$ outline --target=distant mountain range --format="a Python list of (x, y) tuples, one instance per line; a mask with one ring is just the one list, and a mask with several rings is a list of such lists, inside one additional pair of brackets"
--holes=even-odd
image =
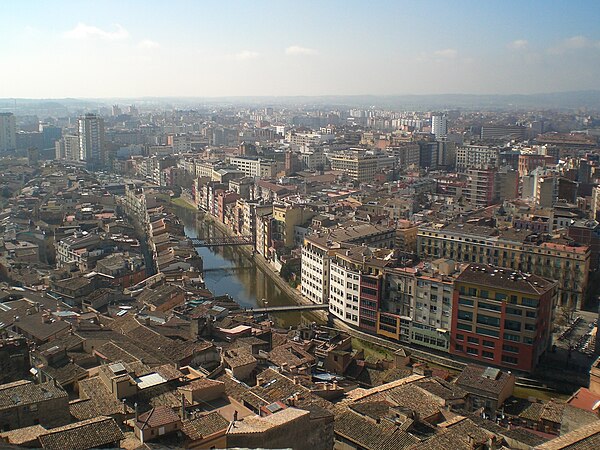
[(497, 95), (467, 94), (410, 95), (370, 95), (294, 96), (280, 96), (196, 97), (152, 97), (130, 98), (78, 99), (69, 98), (61, 99), (0, 99), (0, 111), (13, 111), (18, 112), (28, 110), (57, 111), (71, 112), (81, 110), (92, 110), (116, 104), (133, 104), (144, 106), (183, 108), (191, 108), (203, 106), (231, 106), (235, 105), (258, 106), (285, 106), (366, 108), (371, 107), (402, 110), (466, 109), (500, 109), (504, 110), (527, 109), (600, 109), (600, 90), (588, 90), (550, 93)]

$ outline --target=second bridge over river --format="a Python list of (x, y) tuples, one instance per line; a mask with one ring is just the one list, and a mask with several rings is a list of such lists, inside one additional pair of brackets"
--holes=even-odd
[(273, 306), (265, 307), (249, 308), (244, 311), (255, 313), (259, 314), (281, 312), (312, 311), (321, 310), (325, 311), (329, 309), (327, 304), (315, 304), (313, 305), (295, 305)]

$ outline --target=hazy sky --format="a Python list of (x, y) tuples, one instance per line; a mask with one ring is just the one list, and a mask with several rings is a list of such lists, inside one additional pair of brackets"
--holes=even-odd
[(212, 96), (279, 95), (491, 93), (527, 93), (590, 89), (600, 89), (600, 0), (493, 1), (489, 0), (403, 1), (348, 0), (338, 1), (264, 1), (258, 0), (164, 1), (60, 1), (0, 0), (0, 97), (56, 98), (65, 97)]

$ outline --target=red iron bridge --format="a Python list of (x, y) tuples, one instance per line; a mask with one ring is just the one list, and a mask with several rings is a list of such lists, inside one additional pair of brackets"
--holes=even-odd
[(236, 246), (249, 245), (254, 245), (254, 240), (253, 236), (225, 236), (223, 237), (197, 238), (189, 238), (190, 243), (191, 241), (192, 246), (197, 248), (204, 247)]

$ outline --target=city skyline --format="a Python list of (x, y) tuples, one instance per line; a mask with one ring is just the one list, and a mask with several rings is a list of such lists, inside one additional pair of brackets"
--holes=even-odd
[(104, 2), (100, 5), (64, 1), (57, 3), (16, 2), (0, 4), (0, 56), (12, 70), (5, 71), (0, 86), (0, 98), (90, 98), (187, 96), (192, 97), (446, 94), (523, 94), (600, 89), (600, 82), (595, 75), (600, 65), (600, 33), (594, 23), (600, 12), (600, 4), (589, 1), (554, 5), (543, 2), (462, 2), (455, 4), (433, 1), (417, 3), (383, 1), (369, 5), (357, 2), (228, 2), (218, 4), (199, 2)]

